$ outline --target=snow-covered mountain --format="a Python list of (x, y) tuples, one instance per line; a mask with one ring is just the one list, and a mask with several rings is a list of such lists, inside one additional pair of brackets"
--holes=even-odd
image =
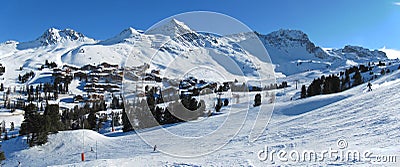
[(358, 46), (354, 46), (348, 45), (341, 49), (337, 49), (329, 50), (328, 53), (341, 57), (352, 60), (364, 60), (371, 61), (384, 60), (388, 58), (385, 52), (377, 50), (372, 50)]
[[(49, 141), (46, 145), (26, 149), (26, 142), (22, 137), (14, 138), (3, 143), (2, 149), (8, 153), (5, 162), (5, 166), (16, 166), (19, 160), (23, 165), (38, 166), (60, 165), (65, 166), (206, 166), (372, 166), (376, 165), (389, 166), (398, 166), (400, 162), (378, 162), (373, 158), (379, 155), (398, 155), (400, 146), (399, 136), (400, 122), (400, 105), (399, 101), (400, 71), (397, 71), (372, 82), (374, 91), (361, 93), (366, 89), (366, 83), (349, 90), (336, 94), (318, 96), (292, 101), (282, 101), (298, 91), (293, 87), (277, 91), (277, 100), (272, 118), (262, 136), (254, 142), (248, 142), (248, 136), (253, 127), (251, 123), (257, 118), (257, 107), (251, 108), (246, 112), (247, 106), (252, 104), (251, 99), (247, 102), (246, 97), (241, 97), (241, 103), (223, 109), (221, 115), (212, 117), (193, 123), (184, 123), (165, 127), (166, 129), (156, 128), (140, 133), (149, 139), (145, 141), (135, 133), (127, 133), (117, 132), (105, 136), (94, 131), (86, 130), (64, 131), (49, 136)], [(159, 135), (166, 130), (171, 133), (198, 136), (216, 130), (224, 130), (232, 132), (241, 125), (244, 118), (246, 121), (239, 133), (227, 142), (225, 146), (215, 152), (193, 158), (181, 158), (157, 152), (152, 152), (153, 148), (147, 144), (149, 140), (157, 141), (158, 150), (178, 150), (193, 154), (203, 147), (215, 146), (219, 138), (214, 141), (203, 140), (187, 145), (172, 142)], [(354, 151), (358, 151), (362, 154), (366, 151), (373, 153), (368, 161), (364, 156), (363, 161), (343, 160), (336, 159), (335, 156), (346, 156), (341, 154), (326, 155), (324, 160), (318, 161), (281, 161), (276, 154), (274, 160), (259, 161), (258, 156), (260, 150), (267, 148), (277, 152), (282, 150), (288, 152), (294, 150), (301, 153), (307, 150), (314, 150), (320, 159), (324, 150)], [(228, 118), (234, 122), (234, 126), (220, 127)], [(348, 144), (345, 149), (339, 147), (337, 142), (342, 139)], [(86, 161), (81, 163), (80, 154), (84, 150)], [(267, 100), (263, 100), (263, 105), (270, 106)], [(227, 135), (219, 131), (217, 131), (222, 135)], [(85, 136), (84, 141), (81, 136)]]
[(185, 34), (194, 33), (192, 34), (197, 34), (196, 32), (186, 25), (186, 24), (175, 19), (171, 19), (171, 20), (164, 24), (163, 23), (159, 23), (162, 25), (156, 25), (153, 27), (151, 27), (147, 32), (146, 30), (146, 34), (155, 34), (166, 35), (172, 37), (172, 38), (175, 37)]
[(78, 43), (91, 43), (95, 42), (95, 40), (87, 37), (83, 34), (74, 30), (70, 29), (68, 29), (60, 30), (55, 28), (51, 28), (47, 30), (43, 33), (43, 34), (35, 40), (34, 41), (24, 42), (18, 44), (18, 49), (24, 50), (24, 49), (41, 47), (42, 46), (49, 46), (56, 45), (62, 43), (69, 43), (73, 42)]
[(107, 45), (111, 45), (121, 43), (132, 43), (133, 45), (134, 41), (136, 41), (140, 39), (140, 33), (142, 33), (142, 31), (135, 30), (134, 28), (130, 27), (124, 30), (119, 34), (113, 37), (100, 42), (98, 43), (100, 44)]
[[(373, 51), (359, 47), (351, 46), (346, 46), (342, 49), (323, 49), (312, 42), (304, 32), (297, 30), (279, 30), (266, 35), (246, 32), (227, 36), (221, 36), (205, 33), (198, 33), (182, 22), (172, 19), (163, 24), (154, 26), (145, 32), (128, 28), (115, 36), (102, 41), (98, 41), (87, 37), (80, 33), (70, 29), (60, 30), (53, 28), (47, 30), (36, 40), (28, 42), (21, 42), (9, 41), (0, 45), (0, 61), (6, 62), (12, 59), (17, 59), (15, 67), (11, 65), (11, 69), (23, 66), (32, 69), (37, 68), (38, 63), (48, 59), (56, 62), (60, 65), (67, 64), (81, 66), (87, 64), (97, 64), (105, 61), (114, 64), (125, 65), (127, 58), (131, 59), (127, 65), (138, 65), (151, 62), (152, 66), (164, 70), (170, 67), (172, 71), (178, 70), (182, 66), (172, 66), (168, 63), (174, 62), (188, 66), (192, 65), (211, 64), (225, 75), (235, 78), (239, 75), (254, 76), (259, 72), (265, 71), (264, 66), (270, 67), (270, 60), (274, 65), (275, 71), (288, 75), (311, 70), (328, 70), (373, 60), (387, 59), (385, 53), (380, 51)], [(271, 60), (266, 59), (263, 55), (262, 50), (253, 48), (255, 39), (259, 39), (268, 52)], [(204, 56), (200, 60), (198, 55)]]

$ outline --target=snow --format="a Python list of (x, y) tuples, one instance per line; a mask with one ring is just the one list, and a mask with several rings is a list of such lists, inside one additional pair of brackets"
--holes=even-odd
[(20, 124), (21, 124), (24, 118), (23, 115), (24, 111), (22, 110), (17, 110), (11, 114), (9, 110), (2, 109), (1, 111), (0, 109), (0, 121), (6, 121), (6, 128), (9, 129), (11, 125), (11, 122), (14, 122), (15, 128), (18, 129)]
[[(60, 132), (50, 136), (49, 142), (43, 146), (27, 149), (21, 137), (16, 138), (3, 142), (3, 148), (6, 152), (7, 158), (4, 166), (14, 166), (18, 161), (35, 166), (59, 165), (64, 166), (129, 166), (146, 164), (152, 166), (208, 166), (212, 165), (235, 166), (294, 165), (338, 165), (351, 166), (355, 165), (368, 166), (369, 162), (345, 162), (329, 160), (322, 162), (300, 162), (296, 163), (273, 161), (259, 161), (256, 154), (266, 146), (272, 149), (299, 150), (312, 149), (319, 150), (331, 147), (337, 149), (336, 141), (343, 137), (349, 144), (347, 149), (356, 149), (360, 151), (371, 150), (376, 154), (397, 155), (400, 148), (399, 134), (400, 122), (400, 105), (398, 101), (400, 94), (396, 91), (400, 84), (400, 75), (398, 71), (372, 82), (374, 88), (373, 92), (360, 93), (367, 88), (365, 84), (343, 92), (336, 94), (318, 96), (294, 101), (277, 101), (271, 120), (261, 137), (254, 142), (249, 142), (248, 136), (257, 115), (256, 108), (250, 108), (249, 113), (242, 109), (248, 106), (247, 102), (232, 105), (230, 112), (221, 115), (210, 117), (204, 120), (163, 127), (170, 132), (179, 135), (202, 136), (214, 130), (229, 116), (232, 122), (238, 122), (232, 126), (224, 126), (226, 133), (221, 134), (229, 134), (237, 128), (245, 117), (243, 126), (237, 135), (230, 139), (226, 145), (214, 152), (195, 158), (186, 158), (172, 157), (161, 152), (168, 150), (174, 150), (181, 155), (190, 155), (204, 149), (199, 147), (217, 146), (219, 137), (209, 141), (196, 140), (195, 145), (176, 142), (167, 138), (160, 140), (160, 136), (165, 129), (155, 128), (139, 133), (150, 142), (156, 142), (159, 152), (152, 153), (152, 145), (148, 145), (135, 133), (130, 132), (119, 136), (107, 137), (92, 131), (82, 130)], [(80, 154), (82, 150), (82, 135), (85, 135), (85, 149), (86, 162), (80, 162)], [(90, 151), (91, 147), (95, 148), (96, 140), (98, 145), (97, 149), (98, 159), (95, 159), (95, 152)], [(269, 106), (265, 101), (262, 105)]]
[(384, 47), (378, 50), (385, 52), (386, 53), (388, 58), (391, 59), (399, 59), (400, 57), (400, 51), (395, 49), (392, 49)]
[[(18, 81), (17, 75), (33, 70), (36, 75), (28, 82), (34, 84), (50, 81), (51, 69), (37, 70), (46, 60), (55, 62), (60, 66), (66, 64), (76, 66), (99, 64), (105, 62), (122, 66), (138, 66), (150, 62), (150, 67), (160, 69), (160, 76), (179, 79), (190, 76), (216, 82), (231, 81), (236, 78), (241, 82), (248, 81), (256, 84), (260, 82), (257, 78), (267, 79), (261, 82), (268, 83), (276, 77), (278, 82), (288, 81), (290, 87), (274, 91), (276, 95), (276, 105), (269, 104), (270, 96), (266, 97), (267, 92), (262, 92), (263, 105), (259, 107), (252, 107), (255, 92), (246, 95), (241, 93), (238, 105), (230, 96), (232, 92), (227, 92), (224, 98), (230, 99), (230, 105), (216, 115), (190, 122), (151, 128), (135, 132), (122, 133), (119, 126), (116, 132), (110, 132), (109, 127), (99, 133), (87, 130), (63, 131), (49, 136), (49, 142), (42, 146), (28, 148), (25, 137), (20, 136), (0, 143), (7, 157), (3, 166), (16, 166), (19, 160), (23, 166), (141, 166), (145, 165), (152, 166), (264, 166), (268, 165), (319, 166), (371, 166), (370, 162), (340, 161), (327, 160), (322, 162), (300, 162), (260, 161), (257, 155), (266, 145), (269, 149), (282, 150), (297, 150), (337, 148), (337, 141), (344, 138), (348, 143), (348, 149), (356, 149), (360, 151), (372, 150), (375, 155), (398, 155), (400, 148), (400, 105), (399, 100), (400, 72), (396, 71), (371, 82), (373, 91), (368, 93), (366, 84), (335, 94), (316, 96), (299, 100), (300, 85), (308, 85), (314, 78), (335, 73), (349, 66), (353, 66), (371, 61), (387, 60), (381, 52), (350, 46), (345, 49), (322, 49), (313, 45), (304, 32), (292, 30), (280, 30), (267, 35), (246, 33), (227, 36), (219, 36), (196, 33), (182, 22), (173, 19), (164, 26), (156, 27), (151, 31), (143, 33), (132, 28), (128, 28), (112, 38), (102, 41), (90, 39), (75, 31), (50, 29), (35, 41), (23, 42), (10, 41), (0, 45), (0, 62), (6, 66), (6, 71), (0, 78), (5, 85), (14, 86), (26, 86)], [(17, 131), (23, 119), (22, 110), (11, 113), (7, 110), (0, 110), (0, 120), (6, 120), (8, 129), (10, 120), (15, 122)], [(72, 94), (83, 94), (83, 81), (72, 80), (70, 90)], [(72, 95), (61, 95), (59, 100), (54, 102), (70, 108), (77, 104), (71, 101)], [(183, 40), (175, 35), (189, 32), (195, 34), (198, 40)], [(397, 69), (399, 62), (394, 61), (393, 65), (381, 68)], [(81, 163), (80, 156), (81, 152), (85, 152), (86, 161)], [(200, 96), (208, 101), (215, 100), (214, 96)], [(261, 45), (253, 45), (252, 41), (261, 38)], [(152, 147), (157, 144), (158, 152), (152, 152)], [(370, 76), (364, 73), (363, 78), (367, 80)], [(380, 68), (375, 68), (374, 72), (379, 73)], [(298, 81), (298, 90), (293, 84)], [(157, 46), (163, 46), (164, 50), (160, 50)], [(110, 109), (101, 113), (111, 113)], [(399, 164), (379, 164), (393, 166)], [(267, 53), (272, 59), (264, 57)], [(196, 71), (191, 67), (199, 67)], [(176, 136), (171, 137), (170, 132)]]
[(197, 34), (196, 32), (192, 30), (184, 23), (173, 18), (167, 23), (159, 23), (159, 24), (152, 27), (148, 30), (147, 29), (146, 34), (160, 34), (169, 36), (172, 38), (189, 33), (193, 33)]

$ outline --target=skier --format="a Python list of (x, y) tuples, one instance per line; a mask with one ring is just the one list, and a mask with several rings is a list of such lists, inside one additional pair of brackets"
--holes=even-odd
[(367, 87), (368, 87), (368, 91), (372, 91), (372, 85), (369, 81)]
[(154, 152), (155, 152), (157, 148), (156, 144), (155, 146), (154, 144), (153, 151)]

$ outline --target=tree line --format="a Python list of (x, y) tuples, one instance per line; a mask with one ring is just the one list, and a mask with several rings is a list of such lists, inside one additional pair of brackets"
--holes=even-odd
[[(368, 66), (364, 65), (354, 66), (347, 69), (343, 72), (342, 70), (339, 74), (333, 74), (326, 76), (322, 75), (321, 77), (314, 79), (308, 87), (302, 85), (300, 98), (304, 98), (309, 97), (317, 95), (326, 94), (337, 93), (351, 88), (362, 84), (366, 81), (361, 74), (369, 72), (369, 75), (373, 75), (370, 80), (378, 78), (377, 77), (372, 70), (375, 63), (368, 63)], [(390, 69), (382, 69), (380, 73), (382, 75), (384, 75), (391, 72)], [(379, 61), (377, 66), (384, 66), (387, 65), (383, 62)], [(400, 66), (397, 68), (400, 69)]]

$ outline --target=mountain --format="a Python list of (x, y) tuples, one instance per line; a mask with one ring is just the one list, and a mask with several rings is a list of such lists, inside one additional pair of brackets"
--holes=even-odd
[[(6, 61), (1, 57), (18, 56), (22, 59), (28, 59), (33, 60), (29, 63), (21, 63), (28, 67), (35, 68), (44, 58), (56, 61), (60, 64), (68, 64), (81, 66), (87, 64), (95, 64), (104, 61), (115, 64), (124, 65), (128, 57), (130, 65), (139, 65), (150, 62), (153, 68), (160, 68), (162, 72), (169, 68), (177, 73), (184, 63), (187, 67), (208, 64), (218, 68), (223, 74), (234, 78), (241, 75), (250, 76), (257, 76), (259, 72), (270, 68), (272, 62), (276, 72), (287, 75), (314, 70), (328, 70), (370, 61), (387, 59), (384, 52), (353, 46), (346, 46), (342, 49), (323, 49), (312, 42), (306, 33), (298, 30), (278, 30), (265, 35), (258, 33), (247, 32), (225, 36), (219, 36), (207, 33), (198, 33), (182, 22), (175, 19), (171, 19), (155, 26), (144, 32), (132, 28), (128, 28), (111, 38), (101, 41), (97, 41), (71, 29), (60, 30), (53, 28), (48, 29), (36, 40), (28, 42), (21, 42), (9, 41), (0, 45), (1, 61)], [(271, 58), (265, 57), (265, 48)], [(33, 49), (29, 54), (24, 50)], [(37, 61), (39, 56), (43, 58)], [(201, 60), (199, 55), (203, 56)], [(172, 66), (171, 62), (176, 64)], [(174, 73), (168, 74), (174, 76)]]
[(39, 37), (36, 40), (32, 41), (19, 43), (17, 48), (21, 50), (31, 48), (35, 48), (45, 46), (54, 46), (58, 44), (73, 43), (73, 42), (78, 43), (91, 43), (95, 42), (95, 40), (87, 37), (81, 33), (71, 29), (67, 29), (61, 30), (55, 28), (51, 28), (49, 29), (48, 29)]
[(35, 40), (39, 42), (40, 42), (42, 46), (46, 46), (56, 44), (60, 42), (67, 41), (84, 41), (86, 37), (81, 33), (75, 31), (71, 29), (68, 29), (60, 30), (53, 28), (51, 28), (49, 29), (43, 33), (43, 35), (37, 39)]
[(335, 68), (357, 64), (367, 63), (369, 61), (375, 61), (388, 59), (385, 53), (377, 50), (371, 50), (356, 46), (346, 46), (342, 49), (324, 49), (314, 44), (304, 32), (297, 30), (281, 30), (264, 35), (257, 33), (258, 36), (263, 43), (269, 54), (273, 63), (277, 65), (276, 71), (281, 72), (287, 75), (313, 70), (330, 70)]
[(329, 57), (329, 55), (323, 51), (320, 47), (316, 46), (308, 37), (304, 32), (297, 30), (284, 30), (282, 29), (278, 31), (275, 31), (266, 35), (258, 34), (261, 39), (264, 39), (266, 45), (270, 45), (269, 46), (283, 51), (284, 52), (289, 53), (291, 48), (305, 48), (305, 49), (309, 54), (313, 54), (315, 57), (323, 59)]
[(184, 23), (177, 20), (173, 18), (174, 19), (172, 19), (166, 23), (163, 24), (163, 23), (158, 24), (153, 27), (151, 27), (147, 32), (146, 30), (146, 34), (157, 34), (170, 36), (171, 38), (179, 36), (185, 34), (192, 33), (197, 34), (195, 31), (190, 28)]
[(124, 43), (124, 42), (133, 44), (134, 42), (140, 39), (140, 34), (144, 32), (135, 29), (131, 27), (130, 27), (126, 29), (125, 29), (117, 35), (113, 37), (100, 42), (98, 43), (100, 44), (107, 45), (111, 45), (119, 43)]
[(348, 45), (341, 49), (333, 49), (328, 52), (331, 53), (331, 54), (348, 59), (357, 60), (366, 60), (371, 61), (384, 60), (388, 58), (385, 52), (377, 50), (372, 50), (358, 46), (354, 46)]

